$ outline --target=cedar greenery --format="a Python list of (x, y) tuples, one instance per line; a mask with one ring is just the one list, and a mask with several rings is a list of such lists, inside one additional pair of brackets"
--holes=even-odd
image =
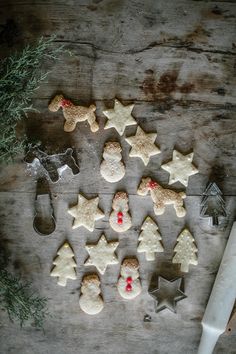
[(53, 37), (46, 39), (41, 38), (36, 45), (28, 45), (20, 52), (15, 53), (1, 61), (0, 62), (0, 147), (0, 162), (10, 162), (17, 154), (22, 152), (24, 147), (27, 143), (26, 138), (20, 140), (16, 135), (15, 129), (17, 124), (22, 118), (26, 116), (27, 112), (32, 109), (31, 101), (34, 93), (41, 83), (47, 76), (49, 72), (41, 72), (40, 68), (44, 59), (49, 59), (56, 60), (62, 52), (63, 47), (52, 48)]
[(46, 306), (47, 300), (32, 293), (29, 282), (23, 285), (17, 277), (15, 277), (5, 269), (0, 269), (0, 302), (1, 306), (8, 312), (9, 317), (12, 321), (15, 319), (19, 321), (21, 326), (26, 322), (32, 319), (36, 328), (42, 329), (43, 322), (47, 314), (47, 308)]

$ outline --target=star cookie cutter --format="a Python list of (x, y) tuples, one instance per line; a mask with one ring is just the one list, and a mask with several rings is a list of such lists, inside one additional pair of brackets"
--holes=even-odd
[(187, 297), (184, 292), (184, 279), (182, 278), (175, 278), (171, 280), (167, 280), (167, 279), (161, 276), (159, 276), (157, 282), (157, 286), (155, 283), (155, 286), (149, 287), (148, 293), (153, 297), (156, 303), (156, 307), (155, 312), (157, 313), (165, 309), (168, 309), (173, 312), (176, 313), (176, 303), (181, 300)]
[(52, 201), (48, 183), (46, 179), (39, 179), (37, 183), (36, 197), (35, 202), (35, 214), (33, 222), (33, 227), (36, 232), (41, 236), (47, 236), (51, 235), (54, 231), (56, 227), (56, 223), (53, 208)]
[(45, 173), (53, 183), (57, 183), (60, 178), (62, 173), (66, 168), (67, 165), (71, 170), (74, 176), (79, 173), (79, 167), (75, 161), (74, 157), (72, 156), (73, 152), (73, 148), (67, 148), (67, 150), (63, 153), (56, 154), (52, 155), (48, 155), (48, 154), (42, 151), (37, 147), (32, 147), (27, 153), (24, 159), (25, 163), (32, 164), (36, 158), (38, 159)]

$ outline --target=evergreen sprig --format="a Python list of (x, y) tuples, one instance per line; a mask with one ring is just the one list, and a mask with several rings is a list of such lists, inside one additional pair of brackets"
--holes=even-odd
[(35, 327), (42, 329), (43, 321), (48, 313), (46, 305), (47, 304), (47, 300), (32, 293), (30, 289), (30, 283), (22, 284), (18, 278), (14, 276), (5, 269), (1, 269), (0, 272), (0, 304), (8, 313), (10, 320), (14, 321), (14, 319), (19, 320), (21, 327), (26, 322), (33, 319)]
[(20, 52), (15, 53), (1, 61), (0, 62), (0, 162), (10, 162), (18, 153), (22, 152), (25, 143), (24, 139), (20, 141), (16, 136), (15, 129), (18, 121), (24, 117), (28, 111), (32, 109), (31, 101), (35, 91), (45, 79), (49, 73), (40, 71), (44, 59), (56, 60), (63, 51), (62, 45), (56, 48), (52, 47), (52, 43), (55, 37), (46, 40), (41, 38), (36, 45), (28, 45)]

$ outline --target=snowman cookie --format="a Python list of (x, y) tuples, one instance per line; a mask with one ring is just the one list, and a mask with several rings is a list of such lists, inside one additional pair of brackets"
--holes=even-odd
[(117, 232), (123, 232), (128, 230), (131, 226), (131, 217), (129, 213), (128, 214), (129, 209), (128, 202), (128, 195), (124, 192), (117, 192), (114, 197), (113, 200), (112, 206), (113, 210), (110, 215), (110, 216), (109, 220), (111, 228)]
[(95, 274), (91, 275), (88, 275), (83, 278), (81, 289), (81, 295), (79, 299), (79, 304), (82, 310), (86, 313), (90, 315), (94, 315), (97, 314), (103, 310), (104, 304), (103, 300), (100, 294), (101, 293), (100, 286), (100, 282), (99, 277)]
[(134, 258), (128, 258), (123, 261), (123, 262), (121, 266), (121, 271), (117, 286), (119, 293), (124, 299), (132, 299), (138, 296), (141, 292), (141, 284), (139, 278), (139, 271), (138, 273), (139, 265), (138, 260)]
[(122, 151), (120, 144), (117, 142), (107, 142), (105, 145), (103, 153), (103, 157), (104, 159), (101, 164), (100, 169), (101, 174), (104, 179), (109, 182), (112, 183), (116, 182), (120, 180), (124, 177), (125, 173), (125, 169), (124, 165), (122, 161), (121, 151)]

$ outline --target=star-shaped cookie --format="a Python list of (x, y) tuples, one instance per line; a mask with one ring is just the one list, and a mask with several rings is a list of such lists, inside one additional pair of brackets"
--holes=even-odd
[(161, 166), (163, 169), (170, 173), (169, 180), (169, 184), (172, 184), (178, 181), (182, 183), (183, 185), (187, 187), (189, 177), (199, 172), (197, 168), (192, 164), (193, 156), (193, 152), (187, 155), (183, 155), (179, 152), (176, 150), (173, 151), (173, 156), (172, 161), (169, 162)]
[(178, 278), (174, 280), (169, 281), (163, 277), (159, 276), (158, 283), (158, 287), (153, 289), (154, 290), (148, 290), (149, 294), (156, 300), (156, 312), (159, 312), (167, 308), (168, 309), (173, 312), (176, 313), (176, 303), (181, 300), (187, 297), (184, 293), (182, 289), (183, 289), (183, 280), (182, 278)]
[(108, 119), (104, 128), (104, 129), (108, 129), (114, 127), (121, 136), (124, 133), (126, 126), (138, 124), (135, 120), (131, 115), (132, 109), (133, 111), (134, 104), (129, 105), (125, 106), (122, 105), (121, 102), (116, 99), (115, 100), (114, 108), (103, 111), (103, 113)]
[(72, 228), (74, 229), (78, 227), (83, 226), (92, 232), (94, 230), (95, 222), (95, 221), (100, 219), (104, 217), (105, 216), (103, 212), (98, 208), (99, 198), (97, 197), (89, 200), (84, 197), (80, 194), (78, 196), (78, 204), (68, 209), (68, 213), (74, 217), (75, 218), (73, 224)]
[(153, 133), (149, 133), (149, 134), (146, 133), (138, 126), (136, 133), (136, 135), (130, 137), (125, 139), (132, 147), (130, 152), (129, 155), (131, 157), (140, 157), (143, 161), (146, 167), (149, 161), (151, 156), (158, 154), (161, 152), (158, 147), (154, 144), (155, 140), (156, 140), (157, 134)]
[(119, 242), (107, 242), (105, 235), (102, 235), (96, 245), (86, 245), (85, 247), (89, 254), (89, 257), (85, 264), (85, 266), (94, 265), (98, 270), (101, 274), (104, 274), (108, 265), (111, 264), (118, 264), (118, 260), (114, 252), (118, 246)]

